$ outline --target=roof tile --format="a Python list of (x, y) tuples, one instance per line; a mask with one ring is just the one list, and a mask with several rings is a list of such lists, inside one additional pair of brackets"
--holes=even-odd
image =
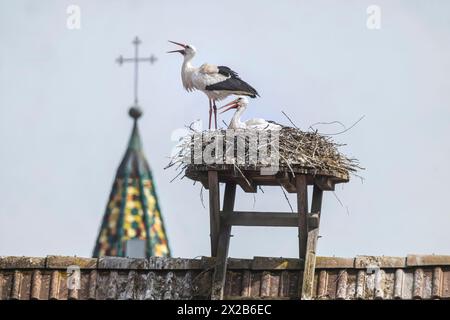
[(251, 262), (251, 269), (254, 270), (300, 270), (300, 265), (298, 259), (286, 258), (282, 258), (260, 257), (255, 257)]
[(70, 266), (77, 266), (81, 269), (93, 269), (97, 268), (97, 258), (92, 258), (68, 257), (66, 256), (47, 256), (46, 263), (46, 267), (49, 269), (65, 269)]
[(392, 268), (401, 268), (405, 267), (406, 263), (406, 259), (397, 257), (379, 256), (357, 256), (355, 259), (355, 269), (365, 269), (373, 267)]
[(199, 269), (203, 269), (204, 264), (204, 260), (196, 259), (175, 258), (161, 257), (150, 257), (148, 261), (149, 263), (149, 269), (166, 270), (168, 269), (173, 270), (186, 270)]
[(38, 257), (22, 257), (10, 256), (6, 256), (4, 257), (0, 257), (0, 269), (26, 269), (45, 268), (46, 258)]
[(406, 260), (406, 264), (408, 267), (413, 266), (450, 266), (450, 255), (408, 255)]
[(102, 257), (98, 259), (98, 269), (106, 269), (110, 270), (125, 269), (149, 269), (149, 264), (150, 266), (149, 260), (144, 258), (140, 259), (136, 258), (112, 257)]
[(328, 257), (317, 257), (316, 260), (316, 268), (326, 269), (341, 268), (353, 268), (354, 266), (354, 258), (350, 258)]

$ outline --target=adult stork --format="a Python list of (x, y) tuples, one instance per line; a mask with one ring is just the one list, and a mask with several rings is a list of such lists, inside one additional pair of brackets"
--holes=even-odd
[(228, 67), (224, 66), (218, 66), (206, 63), (198, 67), (194, 67), (191, 62), (197, 52), (193, 45), (183, 44), (172, 41), (168, 41), (180, 46), (184, 49), (170, 51), (167, 53), (179, 53), (183, 55), (184, 59), (182, 66), (181, 73), (182, 82), (184, 87), (187, 91), (199, 90), (205, 93), (209, 100), (209, 129), (211, 129), (211, 124), (212, 112), (214, 111), (215, 128), (217, 129), (217, 112), (216, 101), (222, 100), (231, 95), (244, 95), (253, 98), (259, 96), (258, 92), (251, 86), (240, 78), (237, 73)]
[(272, 121), (268, 121), (260, 118), (256, 118), (252, 119), (242, 122), (240, 118), (246, 109), (248, 105), (249, 101), (245, 96), (238, 96), (237, 99), (227, 104), (219, 109), (225, 109), (221, 113), (225, 112), (232, 109), (237, 109), (231, 120), (228, 129), (241, 129), (264, 130), (281, 130), (282, 126)]

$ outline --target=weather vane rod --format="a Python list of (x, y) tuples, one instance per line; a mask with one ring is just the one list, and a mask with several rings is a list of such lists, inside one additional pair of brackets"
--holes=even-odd
[(132, 43), (135, 47), (135, 56), (132, 58), (124, 58), (121, 54), (116, 60), (116, 62), (120, 65), (121, 65), (126, 62), (134, 62), (134, 70), (135, 68), (134, 77), (134, 107), (138, 107), (138, 85), (139, 63), (142, 62), (150, 62), (150, 64), (154, 64), (157, 60), (157, 58), (152, 54), (147, 58), (143, 58), (139, 57), (139, 45), (142, 43), (140, 39), (136, 36)]

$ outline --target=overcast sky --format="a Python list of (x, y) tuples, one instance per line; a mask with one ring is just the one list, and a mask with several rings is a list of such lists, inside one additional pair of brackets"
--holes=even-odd
[[(172, 40), (194, 44), (198, 51), (196, 65), (206, 62), (230, 66), (259, 91), (262, 97), (252, 101), (244, 117), (260, 117), (286, 123), (282, 109), (305, 131), (311, 123), (339, 120), (349, 126), (364, 114), (364, 120), (348, 132), (334, 138), (347, 145), (342, 151), (359, 159), (364, 167), (364, 183), (357, 179), (335, 189), (343, 208), (332, 193), (325, 193), (318, 251), (321, 256), (388, 255), (403, 256), (409, 253), (450, 254), (450, 218), (448, 204), (450, 173), (450, 34), (450, 1), (220, 1), (26, 1), (0, 0), (0, 255), (44, 256), (48, 254), (90, 256), (93, 248), (115, 173), (126, 147), (132, 124), (126, 112), (132, 101), (133, 68), (129, 65), (119, 67), (114, 61), (118, 54), (133, 55), (131, 41), (136, 34), (143, 40), (142, 55), (155, 54), (159, 59), (155, 65), (141, 65), (140, 99), (145, 113), (139, 124), (146, 154), (152, 168), (173, 255), (184, 257), (209, 255), (209, 213), (200, 202), (200, 186), (186, 180), (170, 182), (176, 172), (164, 169), (174, 143), (170, 138), (173, 132), (196, 119), (208, 120), (208, 101), (201, 92), (188, 93), (182, 88), (180, 76), (181, 56), (164, 54), (174, 47), (166, 42)], [(297, 257), (298, 252), (297, 229), (234, 228), (230, 252), (232, 257), (277, 256)], [(289, 211), (280, 188), (266, 188), (264, 194), (256, 193), (254, 209)], [(81, 30), (71, 30), (66, 27), (67, 7), (70, 3), (81, 7)], [(381, 7), (381, 30), (368, 30), (366, 9), (371, 3)], [(238, 190), (237, 210), (253, 210), (254, 197)], [(319, 127), (324, 132), (339, 131), (339, 127)], [(230, 114), (220, 118), (229, 121)]]

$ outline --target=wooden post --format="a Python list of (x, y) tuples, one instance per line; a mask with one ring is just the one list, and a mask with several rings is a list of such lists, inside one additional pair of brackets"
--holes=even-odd
[(296, 175), (297, 200), (298, 214), (299, 218), (298, 222), (299, 252), (300, 264), (303, 261), (306, 255), (307, 231), (307, 215), (308, 207), (307, 190), (306, 175)]
[[(309, 300), (313, 298), (313, 288), (315, 269), (316, 255), (316, 251), (317, 241), (319, 233), (320, 215), (322, 200), (323, 191), (316, 185), (314, 185), (312, 201), (311, 208), (311, 215), (318, 218), (313, 220), (318, 222), (313, 225), (309, 224), (308, 223), (307, 228), (308, 235), (307, 236), (306, 254), (304, 267), (303, 274), (303, 281), (302, 286), (301, 299)], [(308, 222), (310, 219), (307, 219)]]
[(222, 300), (224, 295), (224, 289), (226, 277), (228, 252), (232, 225), (225, 222), (229, 215), (233, 214), (236, 190), (236, 184), (232, 183), (227, 183), (225, 189), (222, 220), (220, 224), (219, 238), (218, 242), (217, 253), (213, 277), (211, 297), (212, 300)]
[(220, 208), (220, 193), (218, 177), (218, 171), (208, 171), (209, 200), (210, 214), (210, 227), (211, 249), (211, 256), (215, 257), (217, 255), (217, 251), (218, 235), (220, 227), (220, 218), (219, 214)]
[(311, 213), (318, 213), (320, 218), (322, 202), (323, 195), (323, 191), (316, 185), (314, 185), (312, 200), (311, 209)]

